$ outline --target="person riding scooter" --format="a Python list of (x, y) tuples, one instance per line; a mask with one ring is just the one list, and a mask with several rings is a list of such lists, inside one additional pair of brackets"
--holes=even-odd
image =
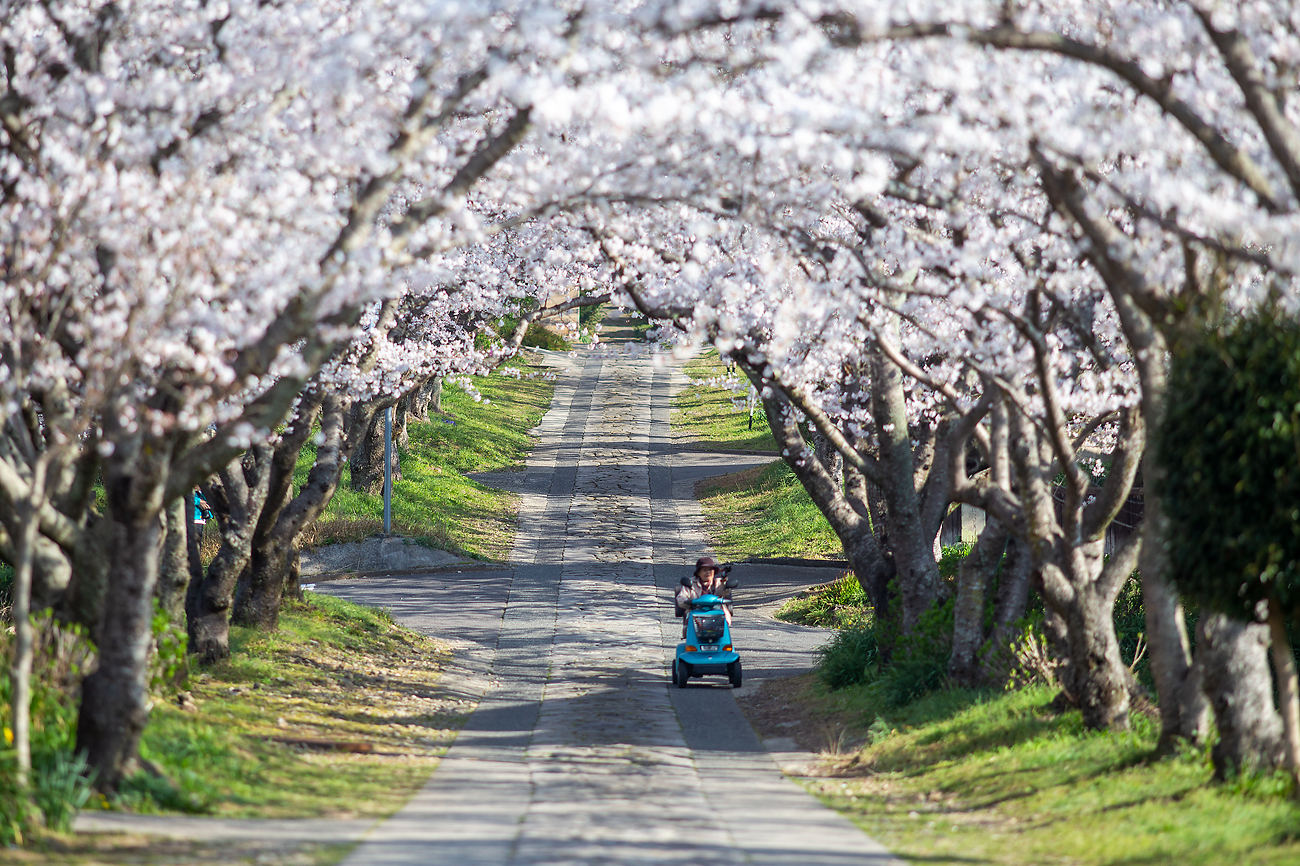
[(732, 621), (731, 600), (731, 590), (727, 576), (731, 570), (731, 564), (719, 565), (712, 557), (704, 556), (697, 560), (694, 573), (692, 578), (683, 578), (675, 593), (676, 616), (685, 617), (691, 599), (710, 594), (718, 596), (728, 601), (724, 608), (727, 624)]

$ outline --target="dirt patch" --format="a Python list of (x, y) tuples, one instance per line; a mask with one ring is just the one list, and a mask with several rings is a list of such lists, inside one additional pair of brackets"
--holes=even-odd
[(800, 750), (818, 753), (831, 765), (843, 761), (866, 741), (865, 727), (853, 713), (827, 706), (817, 693), (819, 686), (817, 675), (809, 673), (795, 677), (765, 680), (758, 689), (737, 693), (736, 700), (752, 726), (762, 739), (790, 738)]

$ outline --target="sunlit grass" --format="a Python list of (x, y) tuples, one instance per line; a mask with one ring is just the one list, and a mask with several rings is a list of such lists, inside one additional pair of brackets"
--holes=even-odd
[[(485, 400), (477, 403), (468, 393), (448, 383), (444, 390), (443, 405), (446, 415), (431, 414), (429, 422), (409, 421), (409, 447), (399, 450), (402, 478), (393, 483), (393, 531), (434, 546), (498, 561), (507, 557), (513, 537), (517, 495), (483, 486), (464, 476), (468, 472), (503, 470), (521, 467), (533, 442), (529, 434), (549, 407), (554, 383), (541, 377), (520, 379), (501, 375), (474, 378), (474, 386)], [(382, 530), (383, 497), (351, 491), (349, 471), (345, 468), (336, 495), (319, 522), (304, 535), (305, 545), (361, 540)], [(294, 481), (303, 484), (316, 453), (313, 446), (302, 449)], [(541, 368), (526, 367), (527, 373), (539, 373)]]
[(784, 462), (777, 460), (770, 464), (741, 472), (704, 480), (697, 488), (697, 496), (703, 508), (710, 534), (719, 553), (726, 558), (793, 556), (841, 558), (844, 550), (829, 524)]
[(851, 571), (846, 571), (833, 582), (812, 586), (802, 590), (789, 600), (774, 614), (775, 618), (788, 622), (824, 628), (843, 628), (866, 624), (870, 620), (871, 609), (863, 589)]
[[(123, 805), (146, 811), (178, 809), (234, 816), (378, 816), (394, 812), (428, 777), (462, 719), (462, 706), (437, 694), (437, 680), (450, 654), (438, 643), (395, 625), (386, 613), (310, 592), (307, 603), (285, 606), (277, 632), (232, 628), (232, 659), (191, 675), (189, 688), (198, 709), (182, 709), (174, 699), (155, 707), (142, 742), (141, 755), (162, 770), (162, 779), (138, 774), (123, 791)], [(305, 745), (291, 740), (310, 741), (325, 745)]]
[(806, 780), (807, 787), (907, 861), (944, 864), (1178, 864), (1182, 866), (1300, 863), (1300, 807), (1287, 798), (1283, 774), (1249, 777), (1226, 784), (1214, 783), (1207, 751), (1192, 748), (1167, 758), (1155, 757), (1159, 721), (1135, 715), (1131, 732), (1102, 733), (1085, 730), (1078, 711), (1056, 715), (1045, 708), (1054, 693), (1042, 687), (1015, 692), (939, 691), (901, 708), (890, 708), (870, 685), (831, 691), (811, 676), (771, 683), (783, 704), (842, 731), (835, 741), (859, 744), (832, 757), (830, 777)]
[(750, 430), (749, 414), (744, 408), (748, 382), (740, 373), (728, 374), (715, 349), (685, 364), (686, 375), (695, 383), (685, 389), (675, 398), (672, 415), (672, 428), (690, 434), (691, 446), (706, 450), (721, 449), (776, 451), (777, 447), (768, 425), (761, 401), (754, 409), (753, 424)]

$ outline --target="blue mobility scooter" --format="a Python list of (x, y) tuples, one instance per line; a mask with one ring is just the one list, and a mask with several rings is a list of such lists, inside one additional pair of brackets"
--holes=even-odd
[[(680, 688), (685, 688), (689, 679), (694, 676), (713, 675), (725, 675), (734, 689), (742, 685), (742, 668), (740, 656), (734, 649), (724, 607), (727, 600), (716, 595), (706, 594), (689, 601), (689, 608), (685, 615), (685, 640), (678, 644), (672, 667), (672, 682)], [(682, 583), (689, 583), (689, 578)]]

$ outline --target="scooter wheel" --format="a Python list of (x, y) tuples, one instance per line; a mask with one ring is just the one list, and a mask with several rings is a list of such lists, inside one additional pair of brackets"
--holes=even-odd
[(739, 659), (730, 665), (729, 676), (730, 683), (733, 688), (740, 688), (742, 684), (742, 669), (741, 662)]
[(671, 681), (675, 686), (678, 682), (677, 662), (675, 658), (671, 665)]
[(688, 664), (683, 662), (675, 662), (676, 678), (676, 683), (679, 688), (686, 688), (688, 680), (690, 676), (690, 668)]

